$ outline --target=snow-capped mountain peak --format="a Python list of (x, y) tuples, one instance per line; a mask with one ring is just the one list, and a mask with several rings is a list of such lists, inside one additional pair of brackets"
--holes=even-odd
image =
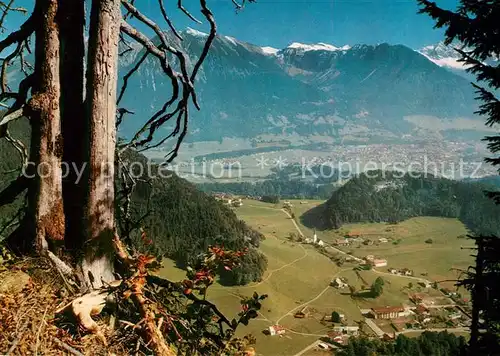
[(279, 51), (280, 50), (272, 47), (266, 46), (265, 47), (261, 47), (262, 51), (265, 55), (277, 55), (277, 54)]
[(346, 45), (342, 47), (337, 47), (329, 44), (323, 43), (312, 44), (312, 45), (295, 42), (294, 42), (287, 47), (289, 49), (294, 49), (301, 50), (305, 52), (310, 51), (345, 51), (350, 49), (351, 47), (347, 45)]
[(224, 36), (224, 38), (234, 45), (236, 46), (238, 44), (237, 40), (233, 37), (229, 36)]
[(453, 69), (465, 70), (468, 66), (462, 62), (457, 61), (460, 57), (459, 53), (453, 49), (457, 46), (451, 45), (447, 46), (442, 42), (439, 43), (434, 45), (430, 45), (426, 46), (419, 50), (417, 52), (423, 55), (431, 61), (441, 67), (445, 67)]
[(189, 27), (187, 27), (186, 32), (187, 34), (198, 37), (207, 37), (208, 35), (208, 34), (197, 30)]

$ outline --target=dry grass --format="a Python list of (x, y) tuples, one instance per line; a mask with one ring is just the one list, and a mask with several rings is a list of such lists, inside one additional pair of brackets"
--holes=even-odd
[(107, 346), (95, 335), (85, 333), (75, 328), (75, 324), (70, 320), (55, 319), (55, 311), (72, 300), (74, 296), (70, 297), (66, 291), (60, 287), (64, 285), (58, 275), (53, 273), (47, 264), (41, 259), (30, 259), (16, 263), (3, 272), (1, 278), (6, 278), (9, 273), (26, 273), (31, 277), (28, 283), (23, 288), (12, 293), (8, 292), (0, 295), (0, 354), (18, 355), (131, 355), (130, 351), (124, 348), (138, 341), (133, 332), (124, 334), (122, 330), (114, 332), (108, 327), (105, 318), (98, 320), (108, 341)]

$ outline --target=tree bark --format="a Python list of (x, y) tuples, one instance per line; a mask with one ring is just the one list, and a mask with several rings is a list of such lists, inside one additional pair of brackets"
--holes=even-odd
[(64, 148), (63, 161), (69, 173), (63, 180), (63, 190), (64, 210), (66, 219), (65, 246), (76, 256), (83, 247), (85, 239), (84, 228), (82, 218), (84, 214), (82, 202), (85, 198), (82, 183), (78, 178), (78, 172), (85, 168), (84, 157), (85, 139), (83, 133), (85, 129), (84, 114), (84, 62), (85, 50), (84, 43), (85, 5), (83, 0), (76, 0), (70, 1), (60, 0), (58, 19), (60, 30), (61, 63), (60, 67), (61, 75), (61, 111), (62, 131), (64, 139)]
[(88, 146), (86, 150), (88, 166), (85, 186), (86, 190), (85, 199), (86, 238), (84, 255), (81, 266), (85, 283), (92, 288), (98, 288), (105, 282), (113, 280), (112, 258), (114, 254), (113, 241), (115, 225), (114, 214), (114, 171), (116, 136), (115, 128), (118, 55), (118, 46), (121, 17), (119, 0), (93, 0), (90, 21), (90, 27), (87, 69), (86, 93), (87, 125), (86, 131)]
[(56, 21), (58, 6), (58, 0), (38, 0), (37, 5), (42, 13), (36, 25), (35, 60), (35, 76), (31, 99), (29, 100), (27, 109), (32, 123), (31, 161), (35, 164), (36, 171), (33, 183), (29, 190), (29, 209), (33, 218), (32, 230), (35, 238), (35, 245), (39, 253), (43, 255), (48, 251), (48, 240), (63, 240), (65, 227), (62, 196), (62, 174), (61, 170), (62, 142), (61, 127), (59, 107), (60, 92), (59, 77), (59, 31)]

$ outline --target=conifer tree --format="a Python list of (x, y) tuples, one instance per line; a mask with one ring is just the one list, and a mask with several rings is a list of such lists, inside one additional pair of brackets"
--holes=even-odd
[[(420, 13), (427, 14), (436, 21), (435, 28), (445, 28), (445, 44), (454, 46), (456, 50), (460, 55), (460, 61), (468, 67), (467, 71), (474, 74), (477, 79), (477, 83), (472, 83), (478, 95), (477, 99), (482, 102), (476, 113), (486, 118), (486, 125), (492, 127), (500, 122), (500, 102), (498, 98), (498, 90), (500, 86), (500, 15), (500, 0), (461, 0), (455, 11), (440, 8), (436, 3), (426, 0), (418, 0), (420, 8)], [(473, 306), (471, 332), (468, 353), (472, 355), (491, 355), (500, 353), (500, 282), (500, 239), (496, 236), (473, 236), (477, 246), (476, 265), (471, 267), (463, 280), (459, 284), (468, 288), (471, 292)], [(494, 166), (500, 166), (500, 133), (483, 138), (493, 156), (484, 160)], [(500, 205), (500, 192), (487, 192), (488, 196)]]

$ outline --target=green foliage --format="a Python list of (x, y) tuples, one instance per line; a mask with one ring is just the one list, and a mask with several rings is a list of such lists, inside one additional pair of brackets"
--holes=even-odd
[[(500, 121), (500, 102), (497, 96), (500, 85), (500, 66), (497, 60), (500, 53), (500, 42), (497, 37), (500, 32), (500, 1), (460, 0), (455, 11), (439, 8), (435, 2), (426, 0), (418, 0), (420, 12), (429, 15), (435, 22), (435, 27), (445, 29), (445, 44), (456, 44), (461, 61), (468, 65), (467, 71), (475, 75), (478, 84), (473, 84), (476, 90), (477, 99), (483, 102), (476, 113), (486, 117), (486, 124), (494, 128)], [(495, 229), (483, 231), (484, 221), (490, 219), (491, 214), (498, 216), (498, 209), (487, 210), (480, 205), (468, 206), (468, 217), (475, 216), (475, 221), (480, 227), (479, 232), (476, 228), (474, 239), (477, 246), (476, 265), (468, 269), (465, 277), (461, 284), (471, 291), (473, 311), (469, 354), (474, 355), (491, 355), (500, 353), (500, 287), (498, 281), (500, 277), (500, 248), (499, 231)], [(496, 166), (500, 165), (500, 137), (498, 133), (484, 138), (488, 145), (488, 149), (497, 156), (486, 158), (486, 162)], [(500, 193), (497, 189), (486, 194), (496, 202), (500, 205)]]
[(373, 298), (376, 298), (380, 296), (383, 292), (384, 281), (382, 277), (377, 277), (377, 278), (372, 284), (370, 288), (370, 292), (371, 292)]
[(425, 243), (430, 244), (434, 243), (433, 242), (433, 239), (429, 238), (430, 239), (426, 239), (425, 242)]
[[(9, 143), (4, 138), (0, 138), (0, 193), (19, 175), (22, 162), (18, 151)], [(23, 205), (24, 194), (21, 194), (13, 203), (5, 205), (0, 204), (0, 243), (16, 228), (21, 219), (23, 212), (21, 209)], [(9, 130), (12, 137), (19, 140), (29, 147), (29, 137), (30, 127), (27, 119), (22, 118), (9, 123)], [(4, 115), (1, 112), (0, 118)]]
[(277, 204), (280, 202), (280, 197), (276, 195), (266, 195), (261, 197), (261, 201), (268, 203)]
[(349, 338), (349, 344), (335, 353), (339, 356), (371, 356), (375, 355), (394, 356), (459, 356), (464, 355), (465, 340), (462, 336), (458, 337), (452, 334), (445, 332), (436, 333), (434, 332), (424, 331), (418, 338), (410, 338), (400, 334), (394, 341), (387, 342), (377, 339), (369, 339), (365, 337)]
[[(158, 329), (165, 337), (169, 344), (175, 346), (178, 355), (234, 355), (243, 354), (251, 349), (251, 345), (255, 343), (255, 338), (251, 335), (247, 335), (242, 338), (236, 336), (237, 329), (242, 325), (248, 325), (251, 320), (256, 318), (267, 295), (259, 295), (255, 293), (249, 297), (241, 298), (241, 309), (234, 318), (229, 318), (219, 310), (216, 305), (207, 300), (207, 292), (215, 281), (218, 269), (225, 268), (231, 269), (237, 267), (246, 251), (232, 251), (212, 246), (207, 252), (200, 255), (193, 264), (187, 268), (186, 279), (176, 282), (158, 277), (156, 272), (158, 264), (154, 257), (141, 254), (135, 254), (129, 257), (126, 270), (120, 271), (128, 282), (121, 284), (115, 294), (120, 315), (134, 324), (150, 322), (136, 312), (136, 303), (142, 303), (133, 298), (141, 293), (148, 302), (146, 308), (153, 310), (149, 317), (156, 319), (162, 319), (163, 323), (153, 320), (154, 325), (158, 325)], [(148, 353), (144, 345), (135, 346), (135, 342), (127, 348), (137, 347), (143, 349), (135, 349), (140, 353)], [(149, 288), (142, 287), (147, 284)]]
[(333, 311), (331, 315), (332, 321), (332, 322), (336, 323), (340, 323), (341, 321), (340, 314), (338, 312), (334, 311)]

